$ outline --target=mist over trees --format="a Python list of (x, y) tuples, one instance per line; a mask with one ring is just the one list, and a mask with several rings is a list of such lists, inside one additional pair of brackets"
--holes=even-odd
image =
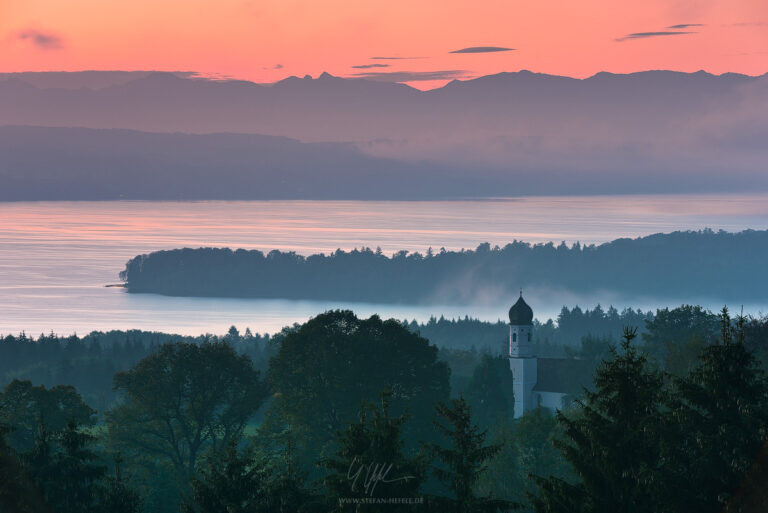
[[(120, 274), (130, 292), (145, 292), (178, 296), (252, 297), (264, 298), (321, 299), (386, 303), (467, 304), (492, 294), (501, 299), (515, 296), (519, 287), (530, 289), (542, 288), (577, 293), (614, 292), (650, 297), (685, 298), (718, 298), (722, 300), (763, 300), (768, 292), (768, 275), (752, 272), (768, 260), (768, 231), (716, 232), (705, 230), (652, 235), (635, 239), (619, 239), (600, 245), (532, 244), (516, 241), (503, 247), (491, 247), (486, 242), (473, 250), (429, 252), (425, 255), (400, 251), (390, 257), (368, 248), (307, 256), (289, 252), (207, 248), (160, 251), (134, 257)], [(728, 270), (713, 274), (712, 269)]]

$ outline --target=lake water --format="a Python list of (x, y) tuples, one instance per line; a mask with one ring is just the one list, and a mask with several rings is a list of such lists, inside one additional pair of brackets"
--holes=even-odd
[[(330, 308), (351, 308), (361, 316), (376, 313), (388, 318), (427, 320), (431, 315), (453, 317), (467, 315), (489, 320), (503, 318), (513, 298), (487, 298), (464, 306), (356, 304), (336, 302), (239, 299), (179, 298), (127, 293), (121, 288), (105, 288), (105, 284), (116, 283), (126, 261), (135, 255), (161, 249), (208, 246), (292, 250), (305, 254), (366, 246), (384, 251), (473, 248), (483, 242), (502, 245), (512, 240), (599, 243), (622, 237), (635, 237), (661, 232), (708, 228), (732, 231), (768, 228), (768, 194), (734, 195), (680, 195), (510, 198), (487, 200), (408, 202), (309, 201), (201, 202), (46, 202), (0, 203), (0, 334), (54, 332), (64, 334), (132, 328), (189, 334), (224, 333), (230, 325), (271, 333)], [(711, 308), (720, 308), (716, 298), (624, 298), (605, 295), (585, 297), (566, 296), (554, 291), (526, 291), (526, 297), (540, 319), (555, 316), (563, 305), (638, 307), (649, 309), (699, 301)], [(745, 305), (749, 312), (768, 310), (764, 305)]]

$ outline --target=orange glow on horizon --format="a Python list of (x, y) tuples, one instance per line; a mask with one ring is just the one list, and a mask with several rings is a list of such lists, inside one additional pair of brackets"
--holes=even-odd
[[(438, 73), (423, 81), (402, 80), (420, 88), (436, 87), (452, 77), (465, 78), (521, 69), (584, 78), (600, 71), (623, 73), (652, 69), (669, 69), (692, 72), (702, 69), (714, 73), (735, 72), (757, 75), (768, 72), (768, 2), (749, 0), (652, 0), (630, 4), (607, 0), (522, 2), (505, 0), (490, 0), (482, 3), (453, 0), (410, 2), (399, 0), (382, 3), (330, 0), (321, 3), (302, 0), (93, 0), (1, 0), (0, 5), (0, 71), (155, 70), (191, 71), (268, 83), (290, 76), (317, 75), (325, 71), (337, 76), (391, 72)], [(449, 53), (464, 47), (508, 47), (516, 50), (490, 53)], [(375, 60), (376, 56), (402, 59)], [(621, 41), (630, 34), (642, 34)]]

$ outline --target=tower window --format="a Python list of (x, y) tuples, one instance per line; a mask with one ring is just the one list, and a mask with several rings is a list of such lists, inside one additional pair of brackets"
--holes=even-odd
[(512, 339), (513, 342), (517, 342), (517, 335), (518, 334), (514, 333), (513, 332)]
[(532, 341), (531, 340), (531, 335), (530, 331), (527, 335), (528, 342)]

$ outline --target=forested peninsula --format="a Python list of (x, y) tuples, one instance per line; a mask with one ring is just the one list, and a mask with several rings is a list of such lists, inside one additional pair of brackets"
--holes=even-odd
[(634, 296), (712, 297), (722, 301), (764, 299), (768, 297), (768, 273), (760, 272), (768, 260), (768, 231), (747, 230), (738, 233), (705, 230), (657, 234), (635, 239), (623, 238), (599, 245), (535, 244), (516, 241), (501, 247), (483, 243), (473, 250), (450, 251), (429, 249), (425, 254), (400, 251), (391, 256), (369, 248), (305, 256), (290, 252), (217, 248), (179, 249), (155, 252), (137, 256), (128, 261), (120, 276), (129, 292), (180, 296), (309, 299), (399, 303), (463, 303), (490, 294), (514, 294), (520, 288), (544, 288), (577, 293), (611, 292), (630, 293)]

